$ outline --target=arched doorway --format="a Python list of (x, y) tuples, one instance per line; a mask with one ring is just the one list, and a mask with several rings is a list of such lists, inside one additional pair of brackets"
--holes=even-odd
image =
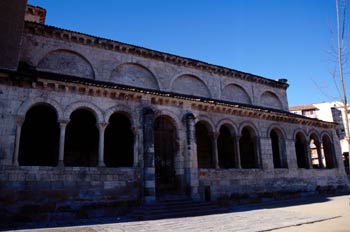
[(92, 112), (86, 109), (77, 109), (72, 113), (70, 117), (70, 121), (67, 126), (66, 132), (65, 147), (65, 151), (64, 162), (65, 166), (73, 166), (90, 167), (97, 166), (98, 154), (97, 155), (98, 145), (98, 140), (99, 136), (95, 117)]
[(176, 141), (177, 137), (176, 132), (176, 128), (168, 117), (160, 116), (155, 120), (154, 127), (154, 135), (155, 157), (155, 164), (156, 192), (157, 196), (159, 196), (168, 193), (173, 193), (178, 191), (178, 187), (176, 178), (175, 165), (175, 156), (177, 149), (177, 143)]
[(106, 129), (105, 132), (104, 160), (107, 167), (132, 167), (134, 160), (134, 137), (133, 133), (131, 129), (131, 124), (129, 118), (123, 114), (119, 113), (113, 113), (109, 120), (109, 124)]
[(53, 108), (48, 105), (38, 105), (31, 108), (26, 114), (25, 120), (22, 128), (22, 132), (20, 136), (19, 159), (19, 165), (26, 166), (56, 166), (58, 161), (59, 128), (57, 120), (57, 116), (56, 112)]

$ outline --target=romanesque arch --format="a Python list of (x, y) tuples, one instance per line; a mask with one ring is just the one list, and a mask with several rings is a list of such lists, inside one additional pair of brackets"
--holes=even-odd
[(56, 101), (52, 99), (48, 98), (38, 97), (34, 97), (28, 99), (20, 105), (17, 112), (17, 116), (21, 118), (25, 118), (25, 116), (29, 109), (35, 106), (36, 105), (50, 105), (56, 112), (59, 121), (60, 120), (64, 118), (63, 109), (61, 105)]
[(207, 122), (203, 121), (198, 121), (195, 126), (195, 131), (197, 148), (197, 152), (198, 168), (213, 168), (214, 166), (214, 159), (213, 154), (212, 139), (210, 133), (212, 129)]
[(129, 117), (123, 112), (114, 112), (108, 119), (108, 125), (105, 130), (104, 151), (104, 162), (107, 167), (132, 167), (134, 162), (134, 135), (132, 129), (131, 121)]
[(25, 115), (25, 120), (22, 127), (20, 138), (19, 155), (18, 159), (19, 165), (26, 166), (56, 166), (58, 162), (59, 127), (57, 120), (57, 113), (54, 107), (45, 103), (36, 104), (27, 111)]
[(281, 102), (278, 96), (274, 93), (270, 91), (265, 91), (265, 92), (261, 94), (260, 99), (260, 105), (266, 107), (270, 108), (283, 109), (282, 103)]
[(149, 89), (159, 90), (159, 84), (156, 77), (155, 76), (150, 70), (143, 66), (139, 64), (133, 63), (125, 63), (120, 65), (119, 65), (113, 70), (111, 74), (110, 81), (116, 83), (125, 85), (132, 86)]
[(258, 168), (259, 166), (258, 148), (257, 137), (256, 131), (251, 127), (251, 126), (247, 125), (242, 128), (239, 141), (241, 167), (246, 169), (253, 168)]
[(308, 168), (310, 167), (308, 153), (308, 146), (306, 138), (304, 134), (305, 133), (299, 132), (296, 133), (295, 138), (295, 147), (297, 162), (298, 168)]
[(90, 167), (97, 166), (98, 154), (97, 156), (98, 148), (98, 143), (99, 135), (98, 130), (96, 126), (96, 118), (92, 110), (85, 107), (80, 108), (76, 109), (71, 113), (69, 122), (66, 129), (65, 148), (64, 162), (65, 166), (75, 166)]
[(97, 121), (97, 123), (100, 123), (105, 122), (104, 119), (103, 114), (100, 108), (96, 106), (96, 105), (89, 102), (81, 101), (77, 101), (79, 102), (75, 102), (67, 106), (64, 111), (64, 119), (69, 120), (70, 117), (73, 111), (74, 111), (77, 109), (83, 108), (89, 111), (93, 114)]
[(337, 166), (337, 165), (334, 148), (333, 144), (328, 134), (324, 134), (322, 137), (323, 151), (325, 159), (325, 166), (330, 169), (332, 168), (336, 168)]
[(129, 106), (120, 104), (117, 105), (112, 107), (106, 110), (104, 114), (104, 120), (105, 122), (109, 122), (111, 116), (115, 113), (119, 113), (125, 115), (130, 121), (132, 128), (135, 124), (133, 119), (138, 117), (135, 115), (136, 110), (132, 110)]
[(193, 75), (182, 75), (173, 80), (173, 81), (171, 85), (171, 90), (172, 92), (184, 94), (209, 98), (211, 97), (210, 91), (205, 83), (199, 78)]
[(225, 86), (223, 90), (222, 91), (222, 95), (221, 99), (227, 101), (241, 103), (247, 104), (251, 104), (251, 100), (249, 96), (249, 95), (244, 88), (236, 84), (230, 84), (226, 86)]
[(61, 50), (55, 50), (48, 53), (38, 62), (37, 69), (39, 70), (57, 73), (75, 76), (93, 79), (95, 78), (95, 76), (93, 68), (89, 61), (82, 55), (74, 51), (59, 49)]

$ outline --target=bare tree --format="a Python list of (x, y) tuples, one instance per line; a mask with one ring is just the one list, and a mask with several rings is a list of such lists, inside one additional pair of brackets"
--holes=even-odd
[[(340, 12), (339, 2), (340, 1), (336, 0), (336, 4), (337, 24), (337, 33), (338, 47), (337, 51), (338, 59), (339, 71), (339, 75), (341, 83), (342, 91), (342, 101), (344, 109), (345, 123), (345, 135), (348, 147), (349, 155), (350, 153), (350, 138), (349, 125), (348, 112), (347, 101), (345, 85), (343, 75), (343, 54), (342, 54), (344, 46), (344, 42), (345, 22), (346, 22), (345, 18), (346, 8), (345, 3), (346, 5), (346, 0), (343, 0), (342, 12)], [(350, 166), (350, 156), (349, 158), (349, 168)], [(342, 14), (341, 16), (339, 15)]]

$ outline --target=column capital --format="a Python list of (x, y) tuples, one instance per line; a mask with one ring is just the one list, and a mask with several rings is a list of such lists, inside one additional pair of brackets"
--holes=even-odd
[(96, 124), (99, 129), (101, 130), (105, 130), (105, 129), (108, 125), (109, 123), (104, 122), (100, 122)]
[(71, 120), (67, 120), (63, 119), (64, 120), (58, 120), (58, 122), (61, 128), (62, 127), (66, 127), (67, 125), (70, 121)]
[(189, 112), (187, 112), (184, 116), (185, 119), (188, 120), (195, 120), (195, 117), (193, 113)]

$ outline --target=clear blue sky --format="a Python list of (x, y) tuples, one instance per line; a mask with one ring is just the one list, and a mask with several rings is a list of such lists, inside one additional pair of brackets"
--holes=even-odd
[[(47, 9), (46, 24), (140, 46), (191, 58), (274, 79), (287, 78), (290, 85), (288, 92), (289, 105), (305, 104), (339, 99), (336, 89), (333, 83), (331, 73), (337, 65), (335, 55), (330, 54), (335, 43), (336, 23), (335, 0), (175, 0), (171, 1), (161, 0), (101, 0), (97, 1), (81, 0), (28, 0), (29, 4), (41, 6)], [(350, 93), (350, 82), (345, 75), (347, 86)], [(350, 19), (347, 25), (350, 31)]]

